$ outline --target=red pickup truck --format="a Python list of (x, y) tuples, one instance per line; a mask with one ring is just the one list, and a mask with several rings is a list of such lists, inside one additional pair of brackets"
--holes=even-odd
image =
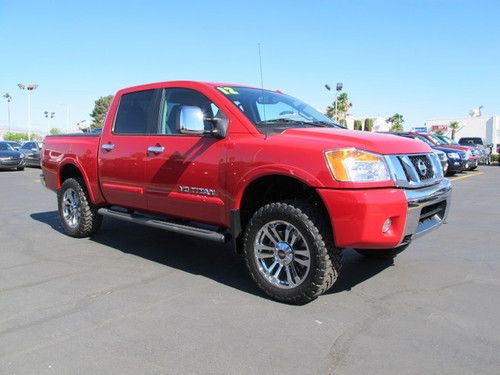
[(393, 257), (408, 246), (413, 239), (439, 226), (446, 218), (450, 203), (451, 185), (444, 177), (439, 160), (425, 143), (384, 135), (345, 130), (308, 105), (280, 92), (236, 85), (175, 81), (144, 85), (120, 90), (111, 104), (101, 133), (47, 136), (42, 153), (43, 183), (57, 194), (61, 222), (66, 234), (75, 237), (88, 237), (98, 229), (104, 216), (220, 242), (232, 241), (244, 257), (250, 274), (258, 286), (274, 299), (287, 303), (302, 304), (314, 299), (334, 284), (340, 272), (342, 248), (352, 248), (366, 256)]

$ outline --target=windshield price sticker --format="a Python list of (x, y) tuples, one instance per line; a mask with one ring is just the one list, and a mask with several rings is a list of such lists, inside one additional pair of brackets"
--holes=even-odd
[(224, 94), (227, 95), (237, 95), (239, 94), (238, 91), (237, 91), (231, 87), (225, 86), (219, 86), (216, 88)]

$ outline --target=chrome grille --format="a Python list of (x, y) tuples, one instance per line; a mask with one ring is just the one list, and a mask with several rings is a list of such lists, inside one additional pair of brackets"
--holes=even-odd
[(385, 157), (393, 178), (393, 179), (398, 187), (417, 188), (434, 184), (441, 180), (443, 177), (442, 167), (438, 157), (433, 153), (427, 154), (390, 155)]
[(426, 155), (410, 155), (409, 158), (418, 173), (421, 180), (426, 180), (430, 179), (434, 177), (434, 171), (429, 159)]

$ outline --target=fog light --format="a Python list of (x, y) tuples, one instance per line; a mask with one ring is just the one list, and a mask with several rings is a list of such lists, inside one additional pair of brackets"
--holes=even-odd
[(388, 232), (392, 224), (392, 220), (393, 219), (389, 218), (388, 219), (387, 218), (383, 224), (382, 228), (382, 232), (384, 233)]

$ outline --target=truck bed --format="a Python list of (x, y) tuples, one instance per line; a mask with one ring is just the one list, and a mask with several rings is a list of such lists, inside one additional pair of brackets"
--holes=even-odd
[(98, 172), (97, 168), (98, 158), (98, 150), (100, 142), (100, 134), (94, 133), (78, 133), (74, 134), (70, 134), (46, 136), (42, 150), (42, 170), (46, 187), (55, 191), (60, 188), (61, 182), (58, 174), (61, 170), (61, 176), (72, 173), (72, 170), (76, 165), (82, 173), (85, 181), (88, 187), (91, 200), (95, 203), (102, 202), (103, 200), (98, 183)]

